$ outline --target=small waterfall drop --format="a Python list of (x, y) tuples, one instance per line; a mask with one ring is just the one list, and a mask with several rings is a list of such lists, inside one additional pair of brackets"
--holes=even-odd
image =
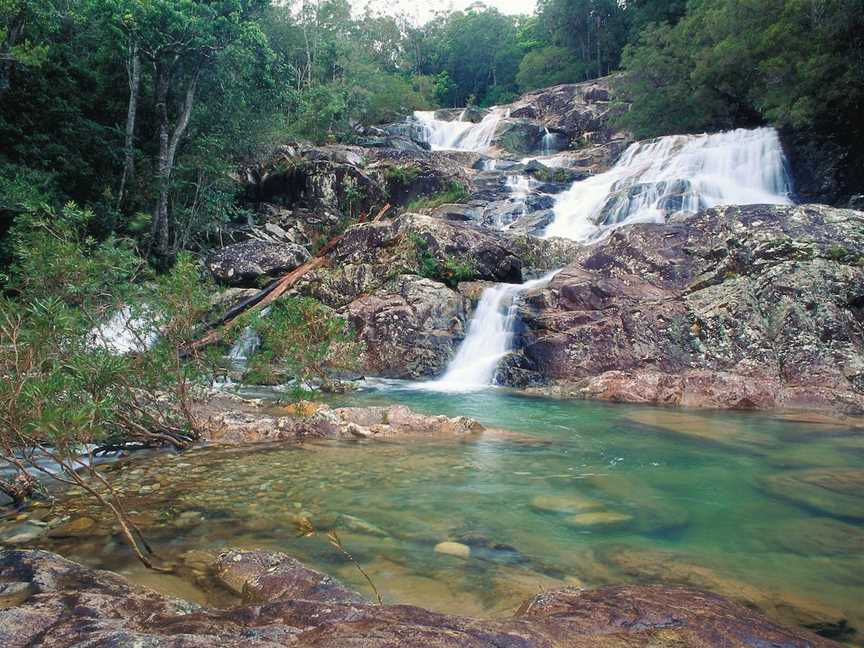
[(243, 329), (241, 334), (229, 351), (227, 358), (234, 364), (245, 364), (260, 346), (261, 341), (259, 336), (253, 327), (248, 326)]
[(493, 107), (480, 123), (475, 124), (469, 121), (462, 121), (466, 113), (461, 114), (459, 120), (447, 121), (435, 119), (435, 111), (415, 111), (414, 116), (421, 126), (424, 139), (431, 146), (432, 150), (457, 150), (478, 152), (489, 148), (493, 139), (502, 115), (501, 111)]
[(488, 288), (483, 292), (465, 338), (443, 376), (438, 380), (418, 384), (419, 388), (447, 392), (462, 392), (479, 390), (491, 386), (499, 362), (511, 349), (517, 321), (518, 295), (545, 285), (554, 277), (557, 271), (538, 279), (519, 284), (501, 284)]
[(717, 134), (670, 136), (631, 145), (611, 170), (576, 183), (558, 199), (554, 208), (555, 218), (545, 232), (545, 236), (558, 236), (585, 242), (595, 240), (624, 223), (649, 222), (664, 222), (669, 214), (689, 213), (724, 204), (791, 204), (791, 182), (777, 132), (770, 127), (751, 130), (741, 129)]
[(158, 334), (153, 325), (146, 316), (146, 309), (140, 314), (136, 314), (130, 306), (123, 306), (112, 315), (105, 323), (94, 328), (88, 333), (88, 341), (91, 348), (100, 348), (117, 355), (126, 355), (132, 353), (142, 353), (148, 351), (158, 341)]
[(550, 132), (548, 128), (544, 128), (545, 132), (541, 142), (541, 148), (543, 156), (551, 156), (555, 151), (555, 147), (557, 140), (556, 136)]

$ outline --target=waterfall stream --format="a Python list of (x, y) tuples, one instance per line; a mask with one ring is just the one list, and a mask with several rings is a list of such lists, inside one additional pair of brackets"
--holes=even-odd
[(460, 115), (460, 120), (448, 121), (435, 119), (435, 111), (416, 111), (413, 116), (421, 125), (424, 137), (433, 150), (448, 150), (479, 151), (487, 149), (491, 144), (502, 116), (501, 110), (493, 107), (480, 123), (473, 123), (469, 121), (463, 121), (465, 114)]
[(546, 236), (558, 236), (584, 242), (594, 241), (620, 225), (641, 222), (664, 222), (668, 215), (681, 212), (690, 213), (719, 205), (744, 204), (791, 204), (791, 182), (777, 132), (770, 127), (752, 130), (737, 130), (707, 135), (670, 136), (631, 145), (612, 169), (575, 184), (558, 199), (554, 208), (555, 218), (545, 232)]
[(421, 384), (423, 388), (439, 391), (464, 392), (482, 389), (492, 384), (495, 372), (501, 359), (510, 351), (517, 324), (518, 297), (524, 292), (544, 286), (554, 277), (557, 271), (523, 284), (501, 284), (485, 289), (470, 323), (467, 335), (444, 375), (438, 380)]
[[(554, 221), (547, 227), (546, 236), (559, 236), (587, 243), (598, 239), (620, 225), (641, 222), (664, 222), (668, 214), (691, 213), (722, 204), (791, 204), (792, 185), (777, 132), (769, 127), (704, 135), (671, 136), (633, 144), (608, 172), (577, 182), (556, 200)], [(423, 384), (423, 388), (454, 392), (477, 390), (492, 384), (499, 361), (511, 350), (517, 322), (517, 297), (523, 292), (545, 285), (556, 273), (551, 273), (543, 278), (520, 285), (503, 284), (487, 289), (482, 296), (465, 338), (443, 376), (437, 380)], [(530, 179), (519, 175), (507, 178), (507, 185), (515, 198), (531, 190)]]

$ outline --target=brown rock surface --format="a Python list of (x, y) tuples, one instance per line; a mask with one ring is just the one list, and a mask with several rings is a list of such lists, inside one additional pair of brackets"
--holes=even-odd
[(226, 610), (207, 609), (167, 598), (110, 573), (92, 570), (43, 551), (0, 551), (0, 583), (19, 583), (19, 594), (0, 609), (0, 642), (5, 648), (95, 646), (157, 646), (167, 648), (215, 646), (265, 648), (300, 646), (307, 648), (383, 648), (388, 647), (463, 648), (628, 648), (639, 646), (677, 646), (688, 648), (774, 645), (795, 648), (826, 648), (839, 645), (802, 630), (786, 629), (768, 621), (758, 613), (711, 594), (683, 588), (639, 586), (613, 587), (587, 591), (573, 588), (547, 592), (525, 603), (513, 619), (481, 620), (438, 614), (410, 606), (373, 606), (325, 576), (306, 568), (286, 555), (252, 551), (223, 553), (216, 566), (218, 574), (257, 603)]
[(599, 399), (714, 408), (805, 408), (864, 413), (864, 235), (864, 213), (813, 205), (792, 207), (755, 205), (712, 209), (665, 225), (639, 224), (617, 230), (606, 240), (582, 249), (575, 262), (563, 269), (545, 290), (529, 295), (522, 313), (526, 326), (524, 354), (559, 386), (559, 392)]

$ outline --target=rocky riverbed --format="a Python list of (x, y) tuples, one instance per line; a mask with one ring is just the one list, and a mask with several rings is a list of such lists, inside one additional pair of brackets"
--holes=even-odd
[(384, 647), (389, 646), (468, 647), (517, 646), (521, 648), (563, 648), (673, 645), (697, 648), (707, 646), (781, 645), (799, 648), (827, 647), (838, 645), (803, 630), (789, 630), (773, 623), (751, 610), (702, 591), (667, 587), (620, 587), (595, 590), (572, 588), (543, 593), (525, 602), (513, 618), (489, 621), (437, 614), (412, 606), (375, 606), (331, 578), (307, 568), (285, 554), (229, 550), (206, 567), (216, 583), (242, 597), (243, 604), (226, 610), (209, 608), (166, 597), (110, 573), (94, 571), (50, 553), (37, 551), (7, 551), (0, 553), (0, 641), (9, 648), (36, 646), (63, 648), (88, 644), (104, 646), (148, 645), (169, 647), (234, 646)]

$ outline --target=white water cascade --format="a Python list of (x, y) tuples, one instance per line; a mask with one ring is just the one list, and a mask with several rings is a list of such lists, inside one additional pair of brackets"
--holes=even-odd
[(117, 355), (126, 355), (132, 353), (142, 353), (148, 351), (158, 341), (158, 334), (153, 324), (146, 315), (146, 308), (137, 313), (129, 306), (124, 306), (119, 309), (104, 323), (93, 328), (88, 335), (88, 342), (91, 348), (100, 348)]
[(502, 115), (502, 110), (493, 107), (480, 123), (474, 123), (462, 120), (464, 113), (460, 116), (459, 120), (449, 121), (435, 119), (435, 111), (416, 111), (413, 116), (420, 123), (424, 137), (433, 150), (445, 150), (482, 151), (490, 147)]
[(791, 182), (777, 132), (770, 127), (752, 130), (741, 129), (717, 134), (670, 136), (631, 145), (611, 170), (576, 183), (558, 199), (554, 208), (555, 218), (545, 232), (545, 236), (558, 236), (584, 242), (595, 240), (625, 223), (646, 222), (664, 222), (669, 215), (680, 212), (689, 213), (724, 204), (791, 204)]
[(488, 288), (483, 292), (465, 338), (444, 375), (438, 380), (418, 384), (419, 388), (447, 392), (464, 392), (480, 390), (491, 385), (499, 362), (510, 350), (516, 327), (519, 294), (545, 285), (555, 276), (554, 271), (541, 278), (521, 284), (501, 284)]

